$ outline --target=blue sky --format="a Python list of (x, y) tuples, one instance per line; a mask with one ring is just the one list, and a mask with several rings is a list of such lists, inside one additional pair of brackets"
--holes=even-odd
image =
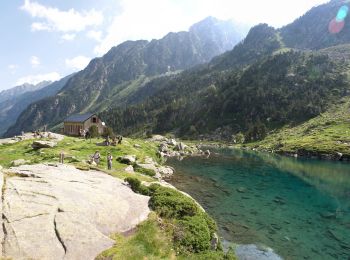
[(279, 27), (288, 23), (300, 16), (313, 6), (327, 2), (323, 0), (268, 0), (264, 1), (258, 0), (244, 1), (228, 0), (87, 0), (1, 0), (0, 5), (0, 33), (2, 37), (0, 44), (0, 91), (26, 82), (37, 83), (43, 80), (56, 80), (73, 72), (83, 69), (92, 58), (101, 56), (112, 47), (126, 40), (148, 39), (160, 38), (170, 31), (187, 30), (190, 25), (210, 15), (222, 19), (232, 19), (250, 25), (265, 22), (275, 27)]

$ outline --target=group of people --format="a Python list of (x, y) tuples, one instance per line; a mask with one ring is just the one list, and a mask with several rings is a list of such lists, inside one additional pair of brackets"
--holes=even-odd
[(106, 146), (111, 146), (109, 145), (116, 146), (117, 144), (121, 144), (122, 142), (123, 137), (119, 135), (120, 136), (113, 136), (112, 141), (111, 140), (109, 136), (106, 136), (105, 143)]
[[(91, 158), (93, 162), (94, 162), (98, 165), (100, 162), (101, 156), (99, 152), (100, 151), (96, 151), (92, 157), (93, 158)], [(112, 166), (113, 155), (112, 157), (111, 153), (108, 153), (107, 156), (107, 162), (108, 170), (111, 170)]]
[(85, 129), (80, 129), (79, 133), (81, 137), (84, 137), (82, 138), (87, 139), (89, 136), (89, 131)]

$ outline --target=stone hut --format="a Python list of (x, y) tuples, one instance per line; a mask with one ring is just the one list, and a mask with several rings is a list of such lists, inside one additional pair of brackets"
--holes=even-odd
[(102, 134), (104, 130), (105, 126), (104, 122), (102, 122), (100, 118), (95, 114), (87, 113), (89, 114), (75, 114), (68, 117), (64, 122), (64, 127), (63, 131), (65, 135), (79, 136), (82, 130), (86, 130), (87, 131), (91, 126), (96, 125), (100, 134)]

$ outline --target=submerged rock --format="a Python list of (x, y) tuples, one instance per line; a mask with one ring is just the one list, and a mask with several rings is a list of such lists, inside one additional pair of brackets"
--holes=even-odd
[(266, 247), (262, 247), (252, 244), (248, 245), (239, 245), (237, 246), (235, 251), (236, 255), (239, 260), (282, 260), (282, 258), (273, 251), (273, 249)]
[(81, 171), (71, 166), (61, 165), (51, 166), (39, 164), (40, 165), (25, 165), (10, 169), (10, 173), (17, 175), (6, 179), (6, 185), (3, 189), (3, 223), (4, 231), (0, 230), (3, 241), (2, 257), (17, 259), (94, 259), (99, 253), (113, 245), (116, 242), (108, 237), (112, 234), (118, 232), (124, 232), (133, 228), (139, 223), (147, 218), (150, 211), (148, 207), (149, 197), (136, 194), (119, 180), (101, 172), (95, 171)]

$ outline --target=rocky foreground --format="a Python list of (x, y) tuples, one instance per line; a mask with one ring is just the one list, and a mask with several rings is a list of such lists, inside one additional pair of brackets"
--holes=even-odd
[(2, 189), (2, 228), (0, 228), (0, 234), (2, 250), (2, 257), (9, 257), (15, 259), (93, 259), (102, 251), (112, 246), (115, 242), (107, 236), (113, 233), (124, 232), (131, 229), (147, 218), (149, 212), (148, 203), (149, 197), (136, 194), (119, 180), (104, 173), (96, 171), (82, 171), (68, 165), (40, 165), (24, 165), (0, 172), (0, 177)]

